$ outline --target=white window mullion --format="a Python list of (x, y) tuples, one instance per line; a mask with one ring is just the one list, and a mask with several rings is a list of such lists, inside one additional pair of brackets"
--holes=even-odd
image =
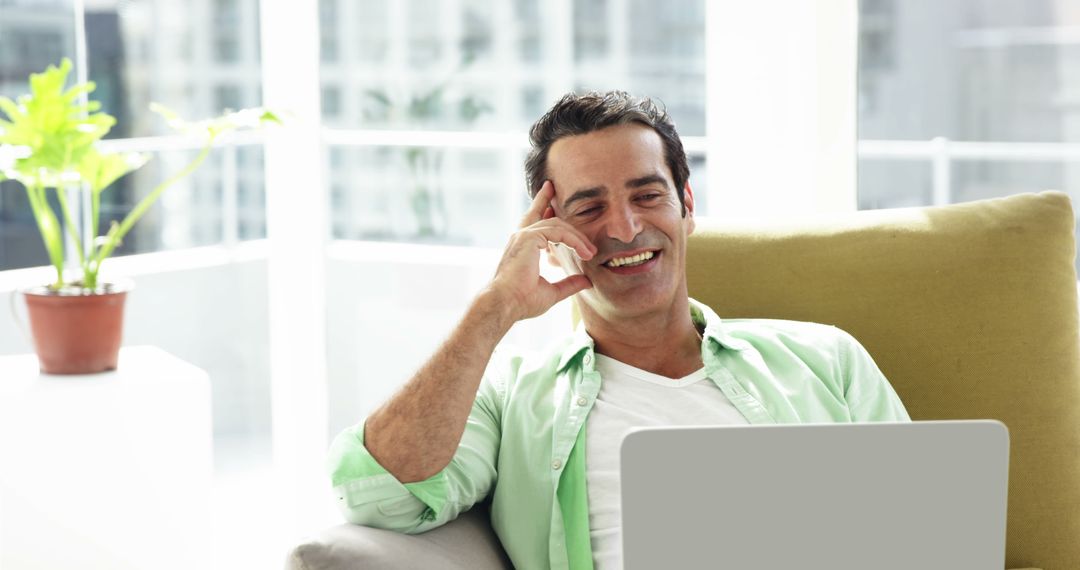
[(553, 0), (546, 2), (542, 2), (540, 8), (541, 19), (543, 23), (542, 46), (543, 60), (546, 64), (545, 81), (545, 93), (549, 105), (554, 103), (559, 97), (573, 89), (575, 76), (573, 56), (574, 52), (574, 25), (572, 0)]
[(438, 14), (438, 20), (441, 24), (439, 34), (442, 44), (440, 51), (440, 59), (435, 77), (442, 77), (451, 72), (457, 70), (463, 56), (462, 43), (465, 31), (464, 26), (464, 11), (459, 0), (441, 0), (432, 7)]
[(608, 55), (613, 77), (624, 78), (629, 78), (629, 68), (628, 64), (629, 52), (629, 46), (630, 20), (627, 0), (613, 0), (609, 3), (608, 22), (608, 36), (610, 41)]
[(855, 175), (856, 157), (856, 100), (857, 0), (764, 0), (760, 2), (706, 2), (706, 118), (708, 141), (708, 185), (712, 210), (723, 216), (765, 217), (795, 215), (817, 211), (848, 211), (856, 209)]
[(281, 513), (294, 526), (288, 531), (299, 534), (317, 527), (330, 503), (326, 476), (322, 469), (327, 443), (327, 416), (325, 251), (328, 211), (320, 151), (320, 114), (318, 0), (275, 1), (261, 0), (262, 80), (265, 106), (289, 113), (285, 127), (269, 129), (265, 153), (269, 310), (273, 447), (275, 470), (283, 484), (280, 497)]
[[(77, 224), (76, 230), (80, 240), (80, 245), (87, 256), (90, 254), (95, 236), (89, 235), (92, 224), (92, 201), (88, 185), (82, 183), (57, 189), (58, 192), (66, 192), (67, 203), (71, 205), (73, 221)], [(89, 77), (85, 22), (85, 4), (83, 0), (75, 0), (74, 5), (75, 67), (76, 83), (87, 83)], [(75, 243), (70, 233), (65, 232), (65, 268), (78, 268), (78, 259)], [(79, 98), (81, 104), (87, 104), (90, 96), (86, 93), (82, 93)], [(67, 220), (63, 220), (63, 224), (67, 225)], [(81, 276), (81, 272), (75, 273)]]

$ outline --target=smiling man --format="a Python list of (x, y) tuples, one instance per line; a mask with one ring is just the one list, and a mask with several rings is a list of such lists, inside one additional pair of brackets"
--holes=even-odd
[[(486, 498), (491, 498), (492, 525), (516, 568), (621, 568), (618, 449), (627, 431), (640, 426), (910, 421), (902, 403), (864, 349), (849, 335), (831, 326), (776, 320), (724, 320), (687, 296), (686, 243), (694, 228), (694, 201), (685, 154), (671, 119), (649, 99), (611, 92), (565, 96), (533, 126), (526, 168), (532, 204), (508, 244), (493, 280), (475, 299), (447, 341), (403, 388), (368, 418), (336, 437), (328, 463), (342, 513), (354, 523), (412, 533), (435, 529)], [(536, 355), (493, 356), (497, 344), (515, 322), (542, 314), (575, 293), (582, 318), (578, 329)], [(545, 250), (560, 259), (570, 276), (553, 284), (540, 277), (539, 263)]]

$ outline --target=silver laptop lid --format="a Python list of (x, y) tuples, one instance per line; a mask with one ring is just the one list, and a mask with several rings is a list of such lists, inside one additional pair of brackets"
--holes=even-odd
[(646, 428), (630, 432), (621, 445), (621, 472), (623, 556), (625, 570), (668, 568), (796, 569), (801, 568), (908, 570), (915, 568), (985, 569), (1004, 568), (1009, 441), (1007, 427), (994, 420), (893, 423)]

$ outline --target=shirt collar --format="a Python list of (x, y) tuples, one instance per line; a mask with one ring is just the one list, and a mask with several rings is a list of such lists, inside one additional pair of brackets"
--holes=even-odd
[(751, 348), (750, 344), (746, 341), (732, 336), (726, 331), (721, 318), (709, 307), (690, 297), (689, 301), (692, 321), (697, 325), (705, 324), (703, 338), (704, 342), (712, 341), (717, 344), (717, 348), (726, 348), (739, 351)]
[[(747, 341), (736, 338), (727, 333), (719, 316), (709, 307), (691, 298), (689, 300), (691, 317), (693, 321), (699, 328), (704, 325), (703, 343), (713, 343), (717, 351), (724, 348), (741, 351), (752, 347)], [(561, 372), (585, 352), (591, 353), (594, 349), (595, 344), (593, 339), (588, 335), (583, 321), (579, 321), (562, 354), (556, 371)]]
[(561, 372), (573, 361), (584, 352), (592, 352), (595, 343), (586, 331), (585, 326), (583, 321), (579, 320), (571, 337), (569, 343), (563, 352), (556, 372)]

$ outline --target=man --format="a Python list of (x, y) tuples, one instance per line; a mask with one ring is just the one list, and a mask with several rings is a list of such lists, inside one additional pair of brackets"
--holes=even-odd
[[(632, 427), (648, 425), (749, 424), (910, 420), (897, 395), (860, 345), (841, 330), (818, 324), (763, 320), (721, 320), (708, 308), (688, 298), (685, 272), (687, 238), (694, 228), (694, 200), (685, 153), (669, 116), (648, 100), (613, 91), (605, 94), (567, 95), (533, 126), (526, 168), (532, 202), (517, 232), (511, 237), (493, 280), (476, 298), (445, 344), (395, 396), (360, 424), (338, 435), (329, 453), (332, 481), (345, 517), (355, 523), (415, 534), (438, 527), (490, 495), (492, 524), (516, 568), (621, 568), (618, 450), (622, 438)], [(512, 356), (490, 362), (497, 344), (514, 322), (542, 314), (559, 301), (577, 293), (582, 325), (539, 357)], [(552, 284), (539, 276), (539, 257), (554, 244), (564, 244), (576, 252), (580, 274), (566, 261), (571, 276)]]

